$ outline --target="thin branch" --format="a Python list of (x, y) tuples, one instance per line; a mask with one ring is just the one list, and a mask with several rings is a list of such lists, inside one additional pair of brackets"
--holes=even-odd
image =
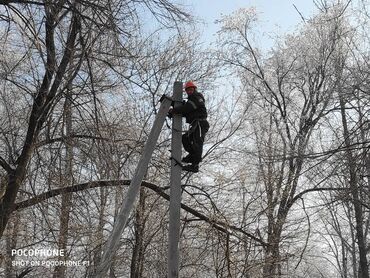
[(13, 168), (8, 164), (4, 158), (0, 157), (0, 166), (8, 173), (9, 173), (13, 172)]
[(308, 226), (308, 230), (306, 239), (304, 247), (299, 258), (299, 260), (296, 265), (294, 269), (296, 270), (302, 261), (303, 259), (303, 257), (307, 248), (310, 236), (311, 230), (311, 223), (310, 218), (308, 214), (305, 205), (304, 200), (305, 199), (301, 198), (302, 203), (302, 207), (307, 219)]
[(303, 196), (304, 195), (311, 192), (328, 191), (335, 191), (350, 190), (350, 188), (310, 188), (312, 189), (307, 189), (303, 191), (298, 194), (293, 198), (291, 200), (288, 205), (290, 208), (299, 198), (300, 200)]
[(30, 4), (44, 6), (45, 4), (43, 2), (33, 1), (17, 0), (0, 0), (0, 5), (18, 4)]
[[(80, 134), (75, 134), (68, 137), (69, 138), (75, 139), (76, 138), (81, 139), (98, 140), (112, 142), (116, 143), (121, 142), (129, 142), (134, 140), (128, 139), (114, 139), (106, 137), (97, 136)], [(64, 142), (66, 138), (67, 137), (61, 136), (63, 137), (52, 138), (41, 141), (35, 144), (35, 146), (36, 148), (51, 144), (59, 142)]]
[(293, 5), (294, 7), (300, 16), (303, 22), (307, 22), (306, 21), (303, 15), (302, 14), (298, 9), (294, 3)]

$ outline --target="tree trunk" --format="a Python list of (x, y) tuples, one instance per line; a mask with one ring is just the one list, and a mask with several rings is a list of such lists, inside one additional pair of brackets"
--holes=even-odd
[(133, 248), (132, 258), (131, 263), (131, 278), (140, 278), (142, 277), (144, 257), (144, 246), (143, 241), (145, 225), (145, 207), (146, 193), (144, 188), (141, 188), (140, 191), (139, 203), (136, 211), (134, 227), (135, 231), (135, 242)]
[(104, 233), (103, 235), (105, 220), (104, 213), (105, 213), (107, 198), (107, 193), (108, 195), (106, 188), (100, 188), (100, 198), (99, 217), (99, 221), (97, 229), (95, 235), (92, 236), (91, 241), (91, 245), (96, 246), (96, 247), (93, 254), (93, 264), (90, 266), (89, 275), (93, 275), (96, 271), (96, 266), (100, 264), (102, 252), (102, 247), (104, 240)]
[(13, 256), (11, 256), (11, 251), (17, 247), (17, 237), (19, 225), (19, 219), (20, 219), (16, 213), (15, 217), (11, 219), (7, 229), (8, 236), (6, 238), (6, 246), (5, 263), (5, 277), (13, 278), (17, 276), (15, 274), (14, 272), (14, 268), (12, 265), (13, 260)]
[[(3, 197), (0, 201), (0, 237), (2, 237), (5, 230), (11, 214), (13, 212), (16, 198), (18, 193), (19, 188), (21, 184), (24, 179), (26, 172), (26, 167), (31, 156), (31, 153), (27, 153), (24, 159), (25, 161), (18, 166), (16, 170), (11, 172), (7, 174), (7, 183), (5, 193)], [(24, 162), (27, 160), (27, 163)]]
[(341, 241), (342, 257), (342, 272), (343, 270), (342, 277), (344, 278), (348, 278), (347, 256), (346, 246), (343, 238), (341, 236)]
[[(72, 118), (71, 95), (70, 90), (66, 90), (68, 91), (66, 98), (64, 110), (65, 116), (65, 144), (66, 152), (65, 171), (64, 176), (66, 180), (61, 182), (61, 187), (69, 186), (73, 185), (73, 149), (71, 137), (72, 125)], [(62, 196), (60, 218), (60, 227), (58, 245), (58, 250), (65, 250), (65, 256), (58, 257), (58, 260), (63, 261), (67, 260), (66, 254), (67, 254), (66, 250), (68, 242), (68, 235), (70, 215), (70, 211), (72, 204), (72, 193), (63, 193)], [(61, 278), (65, 277), (66, 266), (61, 265), (55, 267), (53, 277), (56, 278)]]
[(281, 236), (283, 225), (284, 225), (286, 216), (282, 215), (278, 215), (276, 222), (271, 232), (268, 237), (268, 245), (266, 249), (264, 266), (263, 269), (263, 277), (267, 278), (271, 277), (280, 277), (282, 273), (281, 272), (281, 265), (280, 246)]
[(44, 76), (41, 85), (34, 98), (32, 108), (28, 122), (28, 126), (22, 151), (15, 163), (17, 165), (15, 169), (8, 167), (7, 171), (8, 183), (3, 199), (0, 202), (0, 238), (3, 234), (10, 216), (14, 209), (15, 201), (20, 187), (27, 173), (27, 168), (32, 156), (37, 139), (44, 123), (51, 109), (53, 109), (53, 102), (62, 83), (63, 77), (66, 71), (67, 67), (73, 59), (72, 53), (74, 49), (77, 36), (80, 27), (77, 15), (73, 15), (70, 24), (70, 30), (62, 58), (58, 67), (55, 65), (55, 52), (54, 33), (55, 23), (54, 18), (57, 14), (50, 14), (46, 11), (45, 34), (45, 43), (47, 50), (47, 59)]
[(359, 251), (359, 265), (358, 278), (369, 278), (369, 272), (366, 255), (366, 244), (364, 236), (363, 227), (363, 215), (356, 173), (356, 161), (350, 149), (350, 134), (348, 129), (346, 116), (345, 111), (345, 103), (342, 96), (340, 94), (340, 103), (341, 113), (343, 128), (343, 134), (345, 142), (346, 149), (346, 153), (347, 165), (349, 173), (349, 183), (351, 191), (353, 205), (355, 210), (356, 232), (357, 243)]

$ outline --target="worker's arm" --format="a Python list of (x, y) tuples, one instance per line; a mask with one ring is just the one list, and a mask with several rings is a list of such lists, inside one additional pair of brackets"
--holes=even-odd
[(172, 109), (171, 112), (173, 114), (187, 114), (192, 112), (197, 109), (197, 106), (193, 101), (189, 100), (184, 104), (179, 106)]

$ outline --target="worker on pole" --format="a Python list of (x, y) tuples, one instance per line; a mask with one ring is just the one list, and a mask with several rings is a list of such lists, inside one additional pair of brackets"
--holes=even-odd
[(203, 95), (197, 91), (197, 87), (194, 82), (190, 81), (185, 83), (184, 89), (188, 97), (186, 102), (175, 108), (170, 108), (169, 113), (170, 118), (174, 114), (180, 114), (185, 118), (187, 123), (190, 124), (188, 131), (182, 136), (182, 143), (184, 148), (189, 154), (182, 158), (182, 162), (189, 164), (182, 167), (186, 171), (195, 172), (199, 172), (199, 164), (202, 159), (203, 146), (206, 133), (209, 129), (209, 124), (207, 120), (207, 110), (205, 104), (205, 100)]

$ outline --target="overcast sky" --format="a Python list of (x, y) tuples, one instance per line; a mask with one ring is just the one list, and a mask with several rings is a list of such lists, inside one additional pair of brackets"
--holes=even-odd
[(183, 3), (188, 6), (195, 16), (203, 20), (205, 24), (203, 29), (204, 35), (204, 39), (208, 41), (214, 40), (218, 26), (214, 22), (223, 15), (227, 15), (240, 8), (250, 7), (254, 6), (256, 8), (259, 15), (261, 27), (261, 32), (283, 32), (294, 31), (294, 26), (303, 21), (296, 9), (297, 8), (304, 17), (310, 17), (315, 10), (315, 6), (312, 0), (183, 0)]

